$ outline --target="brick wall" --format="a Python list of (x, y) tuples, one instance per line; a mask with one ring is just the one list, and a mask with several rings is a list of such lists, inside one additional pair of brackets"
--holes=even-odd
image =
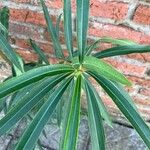
[[(150, 44), (150, 0), (98, 0), (91, 0), (91, 8), (89, 28), (89, 42), (92, 42), (93, 40), (103, 36), (110, 36), (116, 38), (125, 38), (130, 39), (142, 44)], [(47, 55), (53, 57), (52, 53), (53, 51), (52, 44), (47, 32), (45, 25), (45, 22), (41, 8), (38, 0), (0, 0), (0, 6), (8, 6), (10, 9), (10, 41), (13, 46), (27, 61), (31, 61), (37, 58), (37, 57), (33, 52), (28, 42), (29, 38), (35, 39)], [(116, 57), (105, 59), (116, 67), (128, 77), (133, 83), (133, 87), (127, 89), (130, 93), (137, 105), (143, 117), (145, 117), (147, 121), (150, 121), (150, 54), (134, 54), (126, 56)], [(56, 22), (56, 18), (62, 11), (62, 4), (61, 0), (46, 0), (46, 3), (49, 8), (49, 12), (52, 17), (54, 22)], [(116, 114), (121, 117), (120, 112), (119, 112), (109, 98), (104, 95), (105, 102), (112, 114)], [(64, 38), (61, 31), (60, 40), (63, 46), (65, 45)], [(101, 46), (101, 50), (105, 47), (109, 47), (111, 45), (105, 44)], [(75, 4), (73, 1), (73, 7), (75, 11)], [(76, 42), (74, 39), (74, 46), (76, 46)], [(73, 24), (75, 32), (75, 23)], [(75, 22), (75, 16), (73, 21)], [(61, 29), (62, 32), (62, 26)]]

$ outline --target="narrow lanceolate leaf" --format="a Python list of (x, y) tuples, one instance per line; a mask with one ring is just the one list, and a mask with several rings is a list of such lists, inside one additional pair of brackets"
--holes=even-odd
[(123, 55), (135, 53), (141, 53), (150, 52), (150, 45), (130, 45), (126, 46), (122, 46), (114, 47), (109, 49), (103, 50), (105, 51), (98, 52), (92, 55), (95, 57), (100, 58), (110, 57), (112, 56)]
[(102, 115), (98, 106), (97, 99), (95, 96), (94, 92), (90, 85), (89, 83), (88, 85), (88, 81), (87, 83), (85, 79), (85, 86), (87, 98), (88, 108), (88, 119), (90, 131), (91, 136), (92, 148), (94, 150), (105, 150), (105, 136), (104, 132), (103, 123)]
[(60, 25), (62, 15), (63, 14), (60, 14), (57, 19), (56, 25), (55, 29), (56, 27), (56, 33), (58, 40), (59, 38)]
[(45, 55), (38, 45), (32, 40), (30, 38), (30, 43), (33, 49), (36, 53), (37, 54), (38, 54), (40, 60), (46, 64), (47, 64), (48, 66), (49, 62)]
[(105, 77), (114, 81), (116, 81), (126, 85), (131, 85), (131, 84), (125, 77), (125, 76), (118, 72), (115, 68), (108, 64), (103, 61), (93, 57), (89, 56), (90, 57), (85, 57), (83, 64), (83, 67), (88, 71), (96, 72), (97, 73)]
[(60, 150), (76, 150), (77, 139), (78, 135), (78, 131), (80, 116), (80, 104), (81, 88), (81, 75), (79, 75), (76, 80), (75, 83), (74, 89), (71, 101), (70, 108), (68, 113), (68, 117), (64, 123), (66, 124), (66, 131), (62, 138), (61, 144), (60, 146)]
[(90, 88), (92, 91), (94, 95), (94, 97), (96, 101), (97, 104), (102, 116), (106, 122), (111, 128), (112, 126), (112, 121), (110, 116), (109, 115), (107, 110), (98, 93), (91, 83), (89, 82), (87, 77), (85, 77), (87, 83), (85, 84), (89, 84), (87, 85), (91, 87)]
[(63, 7), (64, 13), (64, 25), (65, 39), (67, 47), (67, 48), (69, 52), (70, 57), (72, 57), (73, 53), (73, 45), (72, 30), (72, 18), (71, 14), (72, 16), (71, 7), (71, 0), (64, 0), (64, 9)]
[(79, 55), (79, 59), (80, 63), (82, 63), (85, 49), (86, 48), (87, 40), (87, 33), (88, 25), (89, 9), (89, 0), (76, 0), (77, 6), (77, 31), (78, 45)]
[(69, 65), (57, 64), (59, 65), (54, 65), (44, 66), (30, 70), (19, 76), (13, 78), (7, 81), (0, 84), (0, 98), (4, 97), (10, 94), (11, 93), (16, 91), (24, 87), (26, 87), (26, 86), (38, 81), (48, 76), (52, 76), (64, 73), (71, 72), (73, 71), (73, 68)]
[(43, 129), (45, 125), (48, 121), (55, 109), (59, 101), (67, 87), (70, 82), (72, 78), (70, 78), (66, 80), (57, 88), (56, 89), (41, 108), (29, 126), (26, 130), (18, 144), (16, 150), (24, 149), (23, 150), (33, 149), (37, 141), (39, 136)]
[(17, 56), (15, 52), (10, 45), (7, 40), (1, 32), (0, 33), (0, 51), (7, 57), (10, 62), (10, 63), (14, 64), (17, 68), (21, 70), (22, 67), (21, 67)]
[(91, 54), (92, 51), (96, 48), (97, 48), (99, 43), (110, 43), (116, 45), (122, 46), (123, 45), (132, 45), (132, 46), (136, 44), (135, 42), (129, 40), (123, 39), (116, 39), (109, 37), (103, 37), (101, 38), (96, 41), (91, 45), (87, 48), (86, 53), (87, 56)]
[(8, 32), (4, 25), (0, 22), (0, 30), (1, 30), (6, 33), (7, 32)]
[(12, 68), (12, 72), (13, 76), (17, 76), (21, 75), (24, 71), (24, 63), (22, 59), (19, 55), (16, 54), (18, 58), (21, 68), (21, 70), (19, 69), (13, 64)]
[(47, 23), (47, 25), (48, 31), (51, 37), (55, 51), (56, 57), (61, 58), (65, 56), (63, 55), (61, 45), (57, 37), (56, 31), (54, 26), (52, 22), (52, 19), (50, 18), (48, 10), (44, 2), (44, 0), (40, 0), (41, 3), (43, 8), (45, 19)]
[(0, 120), (0, 135), (1, 135), (5, 133), (10, 129), (25, 115), (44, 97), (47, 92), (48, 92), (56, 85), (67, 76), (65, 75), (62, 76), (56, 77), (46, 79), (41, 83), (38, 84), (29, 91), (29, 93), (22, 97), (17, 104), (15, 104), (5, 117)]
[(3, 30), (2, 33), (6, 39), (8, 38), (8, 34), (9, 22), (9, 11), (8, 7), (3, 7), (0, 12), (0, 26), (2, 29)]
[(112, 99), (114, 102), (125, 116), (130, 122), (132, 125), (136, 130), (143, 140), (148, 147), (149, 149), (150, 147), (150, 128), (148, 126), (140, 116), (134, 108), (129, 101), (129, 100), (125, 99), (128, 97), (126, 97), (120, 93), (120, 91), (113, 82), (102, 77), (96, 74), (91, 74), (96, 80), (104, 89)]

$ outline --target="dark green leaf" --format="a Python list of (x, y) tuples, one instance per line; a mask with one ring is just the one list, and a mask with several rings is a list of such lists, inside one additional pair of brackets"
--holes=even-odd
[(8, 36), (8, 32), (9, 26), (9, 9), (7, 7), (3, 7), (0, 12), (0, 27), (1, 27), (3, 31), (1, 32), (7, 40)]
[(88, 80), (86, 76), (85, 79), (86, 77), (86, 81), (88, 85), (89, 87), (90, 85), (90, 91), (91, 89), (94, 95), (94, 99), (95, 99), (97, 104), (102, 116), (106, 122), (111, 128), (112, 126), (112, 122), (111, 118), (108, 113), (106, 108), (102, 101), (102, 100), (99, 95), (95, 88), (93, 86)]
[(44, 63), (48, 65), (49, 63), (49, 62), (45, 55), (38, 45), (32, 40), (30, 38), (30, 43), (33, 49), (36, 53), (36, 55), (37, 53), (39, 57), (42, 62), (46, 62)]
[(25, 149), (33, 149), (37, 141), (39, 136), (43, 129), (45, 125), (48, 121), (55, 109), (59, 101), (65, 90), (70, 82), (72, 78), (70, 78), (66, 80), (58, 87), (57, 88), (43, 105), (33, 120), (29, 126), (26, 130), (21, 139), (17, 145), (16, 150)]
[(13, 64), (19, 69), (22, 71), (21, 68), (22, 70), (22, 68), (18, 59), (17, 55), (8, 42), (2, 33), (0, 31), (0, 52), (1, 50), (3, 54), (7, 57), (9, 61)]
[(71, 7), (71, 0), (64, 0), (64, 9), (63, 7), (64, 13), (64, 27), (65, 39), (67, 47), (67, 48), (69, 52), (70, 57), (72, 58), (73, 52), (73, 43), (72, 39), (73, 41), (72, 34), (72, 18), (71, 14), (72, 16)]
[(48, 92), (56, 85), (68, 75), (62, 75), (62, 76), (45, 79), (44, 81), (39, 84), (38, 84), (29, 91), (29, 93), (22, 97), (22, 99), (15, 105), (10, 110), (6, 116), (0, 120), (0, 135), (4, 134), (5, 133), (10, 129), (25, 115), (43, 98), (47, 92)]
[(100, 43), (110, 43), (116, 45), (132, 45), (132, 46), (136, 44), (135, 42), (124, 39), (116, 39), (109, 37), (102, 37), (102, 38), (97, 40), (91, 45), (87, 48), (86, 53), (87, 56), (91, 54), (92, 51), (96, 48), (98, 47), (96, 46)]
[(74, 89), (72, 97), (70, 104), (70, 108), (71, 109), (67, 108), (68, 112), (68, 118), (65, 119), (66, 122), (62, 122), (65, 124), (65, 127), (64, 127), (66, 131), (65, 134), (63, 131), (63, 136), (62, 134), (60, 149), (63, 150), (75, 150), (76, 148), (77, 139), (78, 135), (78, 131), (80, 116), (80, 104), (81, 88), (81, 75), (79, 75), (76, 80), (75, 83)]
[(105, 137), (103, 125), (102, 113), (100, 111), (97, 101), (97, 99), (93, 90), (91, 87), (91, 86), (85, 79), (85, 87), (87, 96), (88, 108), (88, 119), (90, 131), (92, 144), (92, 149), (95, 150), (105, 150)]
[(89, 9), (89, 0), (76, 0), (77, 8), (77, 33), (78, 45), (79, 55), (79, 59), (80, 63), (82, 63), (84, 55), (85, 47), (86, 49), (87, 39), (87, 33), (88, 25)]
[(41, 3), (43, 8), (45, 19), (47, 23), (47, 25), (48, 31), (51, 36), (51, 37), (55, 51), (55, 53), (56, 57), (61, 58), (65, 56), (63, 55), (61, 45), (57, 37), (56, 31), (54, 25), (53, 27), (52, 19), (50, 18), (48, 10), (44, 2), (44, 0), (40, 0)]
[(58, 40), (59, 38), (60, 25), (62, 15), (61, 13), (57, 19), (56, 25), (55, 29), (56, 27), (56, 33)]
[(73, 68), (69, 65), (57, 64), (59, 65), (54, 65), (44, 66), (30, 70), (26, 72), (19, 76), (13, 78), (5, 82), (0, 84), (0, 98), (4, 97), (9, 94), (29, 85), (42, 79), (48, 76), (53, 76), (59, 74), (65, 73), (73, 71)]
[(126, 46), (121, 46), (110, 48), (100, 52), (98, 52), (92, 55), (95, 57), (100, 58), (110, 57), (112, 56), (123, 55), (135, 53), (141, 53), (150, 52), (150, 45), (130, 45)]
[(88, 56), (90, 57), (85, 57), (83, 64), (83, 67), (88, 71), (90, 71), (95, 72), (107, 78), (121, 83), (127, 85), (131, 85), (131, 84), (124, 75), (118, 72), (115, 68), (108, 64), (103, 61), (93, 57)]
[(149, 149), (150, 147), (150, 128), (148, 126), (140, 116), (135, 109), (131, 104), (129, 101), (130, 101), (126, 96), (122, 95), (116, 86), (112, 81), (108, 80), (103, 77), (100, 76), (96, 74), (91, 74), (95, 79), (104, 89), (112, 99), (114, 102), (125, 116), (130, 122), (132, 125), (136, 130), (143, 140), (148, 147)]

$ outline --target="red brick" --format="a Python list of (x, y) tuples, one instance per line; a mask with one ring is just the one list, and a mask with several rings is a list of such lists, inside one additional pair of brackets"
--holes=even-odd
[(145, 87), (150, 88), (150, 80), (148, 80), (136, 77), (130, 76), (127, 78), (136, 85), (139, 85)]
[(131, 54), (127, 55), (128, 57), (134, 59), (135, 60), (139, 60), (145, 62), (150, 62), (150, 53), (140, 53), (142, 54), (138, 53), (140, 54)]
[(135, 13), (134, 16), (133, 20), (138, 23), (148, 25), (150, 25), (150, 7), (149, 6), (139, 5), (139, 7), (137, 8)]
[(26, 51), (22, 49), (18, 49), (16, 50), (19, 54), (25, 61), (26, 62), (36, 62), (38, 60), (38, 56), (34, 53), (29, 52), (31, 51)]
[[(60, 0), (45, 0), (47, 6), (51, 8), (57, 8), (55, 9), (62, 8), (62, 1)], [(35, 5), (39, 5), (40, 4), (39, 0), (7, 0), (11, 2), (22, 3)]]
[(128, 8), (128, 4), (120, 2), (108, 2), (104, 3), (99, 1), (100, 0), (92, 0), (91, 3), (90, 7), (91, 9), (91, 15), (93, 16), (102, 17), (114, 19), (118, 20), (119, 19), (123, 19), (127, 16), (126, 15)]
[(24, 36), (28, 38), (37, 39), (42, 39), (42, 35), (43, 36), (41, 32), (40, 32), (38, 27), (32, 27), (32, 28), (28, 26), (16, 24), (15, 23), (11, 23), (10, 26), (9, 31), (10, 29), (10, 33), (14, 36), (17, 36), (15, 35), (20, 36), (18, 35), (23, 36)]
[[(10, 9), (10, 18), (12, 21), (16, 21), (21, 22), (34, 24), (38, 25), (42, 25), (45, 26), (46, 24), (46, 23), (43, 13), (40, 13), (25, 9)], [(55, 16), (51, 16), (53, 22), (56, 22), (56, 18)]]
[(128, 39), (138, 42), (140, 42), (141, 36), (142, 33), (140, 32), (138, 32), (129, 28), (121, 26), (117, 26), (108, 24), (102, 24), (98, 23), (97, 25), (96, 23), (93, 25), (94, 27), (91, 26), (89, 29), (89, 34), (93, 36), (100, 37), (107, 36), (115, 38), (119, 38)]
[(147, 35), (143, 33), (141, 37), (140, 42), (142, 44), (149, 44), (150, 46), (150, 34), (147, 34)]

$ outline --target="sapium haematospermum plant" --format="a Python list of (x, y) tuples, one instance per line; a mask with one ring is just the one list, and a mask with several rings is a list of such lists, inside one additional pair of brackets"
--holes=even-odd
[[(34, 116), (31, 117), (31, 121), (20, 138), (15, 147), (16, 150), (27, 150), (34, 149), (38, 141), (40, 135), (43, 131), (45, 126), (48, 122), (54, 112), (57, 111), (58, 115), (58, 124), (61, 130), (61, 136), (59, 148), (61, 150), (72, 150), (77, 148), (78, 131), (80, 119), (81, 107), (81, 91), (85, 92), (87, 100), (87, 109), (88, 121), (92, 145), (92, 150), (105, 150), (105, 134), (103, 125), (105, 121), (108, 125), (112, 126), (112, 121), (100, 97), (100, 93), (95, 88), (92, 81), (94, 79), (100, 87), (101, 86), (132, 125), (149, 149), (150, 147), (150, 129), (149, 127), (140, 116), (137, 109), (128, 93), (124, 90), (123, 85), (127, 86), (131, 86), (131, 82), (122, 74), (109, 64), (104, 61), (103, 58), (120, 55), (124, 55), (134, 53), (143, 53), (150, 52), (150, 45), (140, 45), (128, 40), (115, 39), (111, 38), (100, 38), (91, 45), (87, 45), (87, 36), (89, 12), (89, 0), (76, 0), (76, 18), (77, 48), (73, 48), (73, 39), (71, 7), (71, 0), (63, 0), (63, 13), (58, 19), (56, 26), (54, 26), (51, 19), (47, 8), (43, 0), (40, 0), (47, 25), (47, 29), (53, 42), (54, 52), (57, 59), (61, 61), (56, 64), (50, 64), (47, 58), (38, 45), (32, 40), (30, 40), (31, 45), (39, 57), (39, 64), (35, 64), (32, 66), (25, 64), (19, 55), (15, 53), (15, 52), (7, 40), (8, 35), (6, 31), (9, 25), (5, 26), (6, 19), (1, 18), (0, 49), (12, 66), (13, 75), (0, 84), (0, 104), (6, 103), (8, 95), (11, 98), (5, 116), (0, 121), (0, 136), (8, 132), (24, 117), (29, 116), (33, 109), (38, 106)], [(69, 56), (65, 56), (60, 42), (59, 41), (59, 24), (63, 14), (64, 33), (68, 55)], [(103, 42), (115, 45), (114, 47), (98, 52), (92, 53), (98, 45), (98, 44)], [(62, 97), (66, 91), (69, 95), (64, 100)]]

